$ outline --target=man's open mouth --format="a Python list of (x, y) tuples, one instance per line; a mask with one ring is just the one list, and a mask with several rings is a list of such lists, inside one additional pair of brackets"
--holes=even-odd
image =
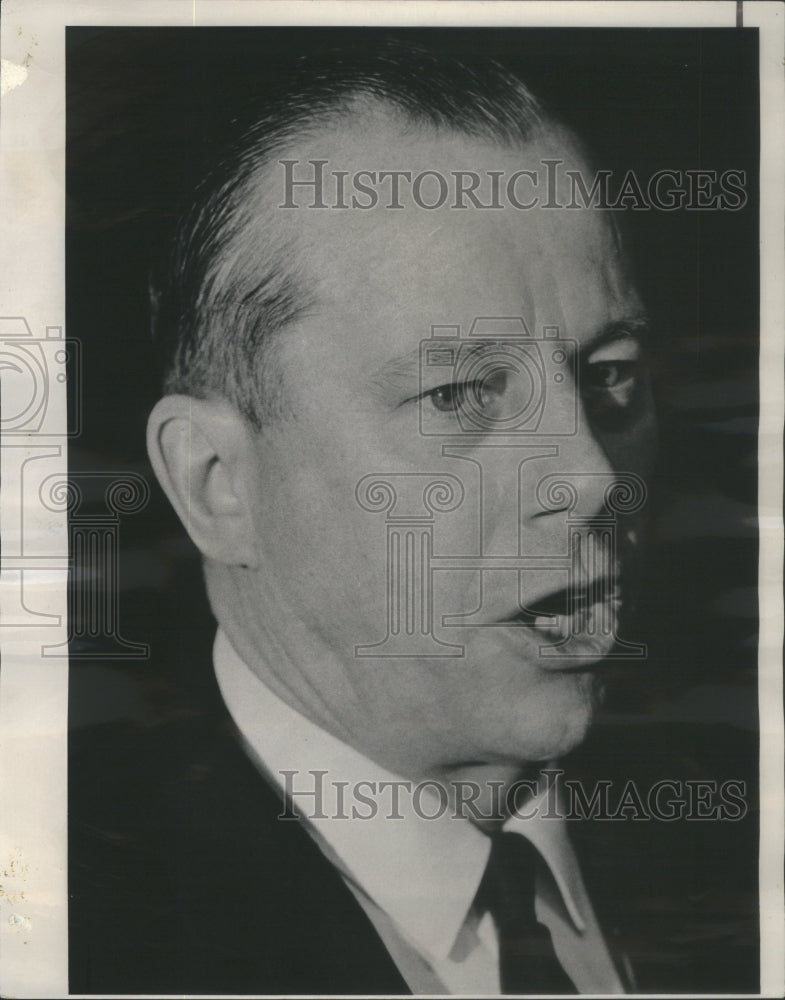
[(563, 588), (551, 592), (527, 604), (499, 620), (499, 624), (540, 629), (544, 640), (559, 641), (578, 634), (597, 635), (613, 633), (621, 601), (621, 594), (618, 581), (611, 577), (599, 577), (580, 588)]

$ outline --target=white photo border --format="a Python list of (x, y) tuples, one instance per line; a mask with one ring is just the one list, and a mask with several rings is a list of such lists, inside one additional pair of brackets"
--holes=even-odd
[[(46, 426), (39, 432), (3, 439), (1, 525), (4, 545), (0, 585), (2, 669), (0, 676), (0, 947), (0, 995), (11, 997), (67, 996), (67, 660), (41, 657), (42, 643), (63, 642), (66, 632), (67, 532), (66, 513), (25, 502), (20, 481), (28, 461), (45, 461), (50, 475), (65, 475), (67, 464), (66, 407), (62, 358), (52, 347), (64, 330), (65, 25), (139, 26), (304, 25), (587, 27), (733, 27), (741, 11), (744, 25), (760, 28), (761, 172), (761, 318), (759, 470), (760, 596), (759, 697), (761, 736), (761, 840), (760, 844), (761, 996), (781, 996), (785, 990), (785, 912), (782, 878), (784, 832), (783, 791), (782, 641), (783, 637), (782, 429), (785, 411), (782, 375), (785, 339), (785, 197), (784, 170), (785, 100), (782, 73), (785, 8), (778, 2), (440, 2), (237, 2), (217, 0), (165, 0), (161, 2), (6, 0), (2, 12), (2, 110), (0, 200), (4, 238), (0, 259), (0, 318), (21, 318), (50, 363)], [(41, 623), (31, 620), (19, 599), (23, 574)], [(3, 406), (29, 405), (14, 399), (12, 382)]]

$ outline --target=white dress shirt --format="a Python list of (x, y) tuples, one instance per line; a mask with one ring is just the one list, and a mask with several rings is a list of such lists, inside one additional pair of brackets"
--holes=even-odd
[[(288, 795), (312, 836), (341, 873), (366, 912), (412, 991), (421, 994), (498, 994), (500, 989), (496, 932), (489, 913), (478, 919), (471, 908), (491, 850), (489, 838), (465, 816), (456, 816), (432, 786), (401, 785), (402, 780), (325, 731), (279, 699), (239, 657), (220, 629), (214, 646), (214, 662), (220, 691), (250, 754), (262, 772)], [(550, 929), (557, 956), (580, 993), (624, 993), (591, 905), (563, 821), (546, 814), (547, 797), (555, 788), (543, 786), (526, 805), (525, 817), (513, 814), (503, 827), (527, 837), (539, 850), (554, 878), (538, 878), (536, 898), (537, 918)]]

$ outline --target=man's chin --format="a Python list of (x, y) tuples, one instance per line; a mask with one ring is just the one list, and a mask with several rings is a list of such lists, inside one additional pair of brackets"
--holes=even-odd
[(567, 754), (583, 743), (592, 727), (604, 696), (604, 683), (596, 670), (585, 669), (580, 672), (562, 673), (553, 678), (553, 683), (518, 699), (511, 696), (485, 708), (491, 710), (486, 718), (485, 734), (487, 739), (485, 759), (500, 762), (505, 761), (523, 766), (554, 760)]
[[(605, 680), (601, 670), (601, 662), (585, 665), (582, 669), (561, 675), (567, 688), (556, 707), (561, 725), (560, 735), (558, 741), (558, 755), (562, 755), (572, 750), (585, 740), (596, 718), (605, 696)], [(554, 756), (551, 751), (546, 757)]]

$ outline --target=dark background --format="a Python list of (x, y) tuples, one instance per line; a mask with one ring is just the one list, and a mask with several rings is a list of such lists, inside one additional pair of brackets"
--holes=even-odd
[[(757, 668), (758, 161), (757, 30), (434, 29), (397, 32), (454, 49), (485, 52), (509, 64), (556, 113), (573, 125), (595, 153), (597, 165), (621, 177), (629, 168), (645, 179), (660, 169), (746, 170), (748, 201), (743, 211), (624, 212), (641, 289), (655, 326), (655, 372), (661, 439), (659, 466), (651, 484), (651, 544), (644, 569), (645, 593), (631, 639), (648, 643), (648, 659), (614, 665), (607, 707), (593, 738), (602, 753), (646, 757), (655, 730), (669, 742), (682, 772), (657, 777), (746, 779), (751, 812), (740, 833), (742, 852), (729, 863), (730, 913), (756, 912)], [(149, 644), (149, 657), (114, 660), (105, 636), (89, 634), (74, 617), (72, 648), (71, 723), (74, 728), (116, 721), (147, 727), (178, 708), (176, 685), (186, 667), (172, 652), (178, 628), (210, 635), (213, 626), (201, 596), (196, 554), (154, 481), (144, 451), (145, 421), (158, 392), (157, 360), (149, 336), (146, 278), (184, 194), (215, 149), (215, 136), (232, 134), (232, 108), (242, 106), (250, 88), (263, 88), (298, 50), (323, 47), (339, 36), (365, 37), (375, 29), (107, 29), (68, 28), (67, 209), (66, 251), (67, 335), (82, 342), (81, 398), (83, 430), (68, 448), (71, 473), (137, 471), (151, 483), (151, 502), (120, 522), (119, 628), (125, 640)]]

